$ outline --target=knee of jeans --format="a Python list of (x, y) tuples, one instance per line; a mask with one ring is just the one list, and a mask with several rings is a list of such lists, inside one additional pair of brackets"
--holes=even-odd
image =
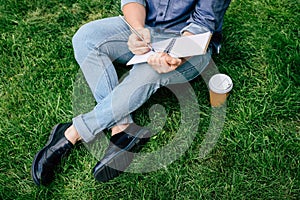
[(86, 24), (85, 24), (79, 28), (72, 38), (72, 43), (75, 56), (75, 58), (79, 64), (83, 62), (83, 60), (87, 57), (90, 52), (91, 51), (95, 49), (95, 45), (93, 41), (92, 40), (94, 37), (96, 33), (95, 34), (95, 29), (93, 26), (93, 22), (91, 22)]
[(83, 60), (87, 55), (88, 51), (86, 50), (88, 49), (87, 44), (86, 37), (87, 39), (87, 32), (85, 31), (86, 29), (86, 25), (84, 25), (76, 32), (72, 39), (72, 43), (75, 56), (75, 58), (79, 64), (83, 62)]

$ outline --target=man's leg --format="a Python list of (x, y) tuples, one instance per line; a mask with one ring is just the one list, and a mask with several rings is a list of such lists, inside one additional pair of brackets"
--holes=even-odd
[[(91, 89), (98, 104), (101, 104), (102, 99), (108, 95), (118, 83), (117, 76), (112, 61), (125, 62), (129, 57), (126, 43), (130, 32), (125, 24), (118, 18), (111, 18), (107, 19), (96, 21), (83, 26), (76, 34), (73, 39), (76, 60), (77, 60), (82, 70)], [(36, 154), (32, 166), (31, 171), (34, 182), (38, 185), (45, 185), (51, 182), (54, 177), (54, 169), (60, 162), (63, 157), (71, 150), (73, 146), (80, 138), (74, 126), (70, 123), (56, 125), (51, 132), (48, 142), (44, 148)], [(130, 122), (132, 118), (125, 116), (115, 123), (121, 123), (121, 124)]]
[(97, 134), (99, 132), (107, 127), (111, 127), (115, 123), (131, 113), (141, 106), (156, 90), (162, 86), (165, 86), (169, 84), (183, 83), (192, 80), (200, 74), (208, 64), (211, 57), (210, 52), (205, 55), (200, 56), (196, 56), (192, 58), (173, 72), (162, 74), (157, 73), (153, 68), (146, 63), (135, 65), (130, 71), (129, 75), (118, 85), (114, 88), (110, 94), (99, 103), (96, 106), (91, 112), (77, 116), (73, 121), (77, 130), (86, 142), (93, 140)]
[[(131, 33), (126, 24), (118, 17), (104, 19), (91, 22), (81, 27), (73, 37), (73, 45), (76, 59), (92, 92), (97, 103), (101, 104), (102, 99), (106, 97), (118, 84), (118, 79), (116, 71), (112, 61), (122, 64), (124, 64), (133, 56), (128, 49), (127, 44), (129, 34)], [(106, 127), (112, 129), (112, 135), (116, 134), (127, 127), (128, 123), (132, 123), (131, 115), (128, 115), (116, 122), (110, 127)], [(73, 144), (80, 139), (75, 127), (73, 126), (66, 130), (66, 136)]]
[[(108, 97), (104, 99), (101, 105), (97, 105), (95, 109), (86, 115), (92, 118), (85, 118), (86, 116), (81, 116), (88, 127), (89, 120), (93, 120), (93, 116), (95, 116), (94, 120), (99, 120), (97, 124), (102, 124), (103, 127), (107, 126), (103, 117), (104, 113), (114, 119), (122, 118), (122, 116), (132, 112), (142, 105), (157, 89), (168, 84), (183, 83), (193, 79), (198, 76), (208, 63), (210, 58), (210, 54), (205, 55), (194, 59), (184, 65), (179, 69), (170, 73), (162, 74), (158, 74), (152, 67), (147, 64), (142, 64), (134, 66), (130, 73), (113, 91)], [(94, 177), (99, 181), (104, 182), (116, 177), (121, 173), (129, 166), (134, 155), (133, 152), (135, 147), (139, 146), (139, 140), (145, 140), (145, 137), (150, 137), (151, 133), (144, 129), (131, 131), (126, 129), (127, 135), (121, 135), (119, 140), (118, 139), (114, 146), (110, 145), (105, 155), (96, 165), (93, 170)], [(109, 108), (105, 105), (113, 105)], [(117, 141), (127, 141), (126, 143)], [(193, 61), (196, 63), (191, 64)]]

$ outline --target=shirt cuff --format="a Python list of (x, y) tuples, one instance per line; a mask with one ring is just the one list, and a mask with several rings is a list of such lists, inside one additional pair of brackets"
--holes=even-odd
[(145, 0), (121, 0), (121, 8), (123, 8), (123, 6), (129, 3), (138, 3), (144, 6), (146, 6), (146, 4)]
[(181, 36), (185, 30), (186, 31), (187, 31), (194, 34), (198, 34), (207, 32), (211, 32), (210, 31), (207, 27), (195, 24), (196, 23), (190, 23), (190, 24), (183, 28), (180, 32)]

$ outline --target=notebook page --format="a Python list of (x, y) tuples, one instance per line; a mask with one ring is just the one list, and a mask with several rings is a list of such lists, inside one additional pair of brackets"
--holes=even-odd
[[(171, 49), (169, 54), (173, 57), (186, 57), (205, 54), (211, 37), (211, 33), (210, 32), (206, 32), (206, 33), (189, 36), (180, 37), (176, 38), (176, 42), (174, 44), (172, 49)], [(129, 65), (140, 63), (147, 62), (148, 57), (155, 53), (155, 52), (151, 51), (147, 53), (142, 55), (136, 55), (126, 64)], [(170, 42), (171, 42), (172, 38), (169, 39), (154, 43), (152, 43), (152, 47), (154, 48), (156, 52), (164, 52), (164, 51)]]
[(177, 39), (170, 53), (171, 56), (176, 57), (185, 57), (198, 55), (202, 55), (206, 53), (207, 47), (210, 40), (211, 34), (210, 32), (206, 32), (206, 33), (189, 36), (182, 37), (178, 38)]

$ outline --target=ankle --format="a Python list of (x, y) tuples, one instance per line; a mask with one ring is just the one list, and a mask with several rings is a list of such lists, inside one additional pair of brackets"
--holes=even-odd
[(81, 138), (75, 127), (72, 125), (65, 131), (64, 135), (65, 133), (65, 136), (69, 142), (70, 142), (74, 145), (75, 144), (79, 141), (81, 140)]
[(111, 136), (115, 135), (125, 130), (129, 125), (130, 124), (120, 124), (122, 125), (117, 125), (111, 128)]

